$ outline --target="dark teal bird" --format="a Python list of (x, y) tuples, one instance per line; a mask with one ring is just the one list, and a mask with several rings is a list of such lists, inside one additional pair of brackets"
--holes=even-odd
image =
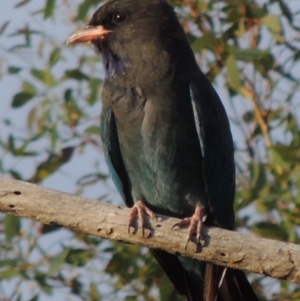
[[(173, 9), (165, 0), (110, 0), (96, 11), (88, 25), (70, 37), (68, 43), (92, 42), (96, 51), (101, 54), (106, 74), (102, 92), (103, 106), (101, 120), (101, 133), (105, 155), (114, 181), (128, 207), (133, 207), (130, 222), (130, 226), (138, 212), (145, 214), (152, 212), (185, 219), (179, 226), (188, 223), (190, 227), (189, 241), (193, 238), (193, 233), (197, 232), (197, 244), (201, 236), (202, 223), (232, 230), (234, 226), (233, 202), (235, 190), (235, 172), (233, 143), (228, 119), (223, 106), (215, 90), (198, 66), (183, 29), (179, 22)], [(258, 300), (242, 271), (231, 270), (173, 255), (161, 250), (151, 250), (179, 293), (186, 296), (188, 301), (254, 301)]]

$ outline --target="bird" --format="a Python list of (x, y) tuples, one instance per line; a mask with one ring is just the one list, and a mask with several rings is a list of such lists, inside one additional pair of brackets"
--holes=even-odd
[[(234, 226), (234, 214), (233, 205), (235, 190), (235, 178), (234, 147), (228, 118), (223, 105), (217, 93), (198, 65), (185, 33), (172, 6), (165, 0), (109, 0), (96, 11), (87, 25), (69, 37), (67, 44), (85, 43), (89, 42), (101, 56), (105, 72), (105, 77), (102, 89), (101, 135), (105, 157), (115, 185), (128, 207), (132, 208), (129, 220), (129, 230), (138, 215), (144, 229), (146, 216), (154, 217), (159, 214), (183, 219), (174, 226), (182, 227), (187, 224), (189, 228), (187, 243), (193, 242), (193, 235), (196, 231), (196, 245), (201, 241), (203, 224), (233, 230)], [(257, 297), (243, 272), (202, 262), (172, 254), (162, 250), (151, 250), (154, 256), (162, 267), (178, 292), (190, 301), (257, 301)]]

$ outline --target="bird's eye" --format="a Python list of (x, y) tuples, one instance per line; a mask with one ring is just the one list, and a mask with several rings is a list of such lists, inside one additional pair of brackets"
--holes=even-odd
[(127, 18), (127, 13), (121, 11), (117, 11), (113, 14), (112, 18), (112, 22), (116, 24), (117, 25), (123, 23)]

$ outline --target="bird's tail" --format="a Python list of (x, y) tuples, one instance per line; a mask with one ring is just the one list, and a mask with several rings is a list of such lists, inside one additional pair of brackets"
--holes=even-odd
[[(193, 260), (188, 258), (180, 260), (178, 256), (168, 253), (162, 250), (150, 250), (153, 254), (166, 273), (176, 289), (178, 293), (187, 297), (187, 301), (259, 301), (245, 275), (242, 271), (230, 269), (203, 262)], [(186, 267), (191, 265), (191, 263), (194, 264), (195, 269), (187, 269)], [(206, 275), (203, 278), (202, 275)]]
[(259, 301), (243, 271), (225, 268), (211, 264), (207, 264), (206, 263), (204, 296), (203, 300), (206, 301)]

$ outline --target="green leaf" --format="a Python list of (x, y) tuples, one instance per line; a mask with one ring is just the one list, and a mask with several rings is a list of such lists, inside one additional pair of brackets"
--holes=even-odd
[(14, 268), (8, 268), (8, 269), (0, 271), (0, 279), (9, 279), (14, 278), (20, 276), (20, 274), (18, 270)]
[(45, 293), (48, 295), (51, 295), (52, 293), (53, 287), (47, 283), (47, 275), (38, 271), (34, 271), (36, 272), (34, 276), (34, 278), (39, 285), (40, 287), (43, 291)]
[(10, 22), (11, 21), (6, 21), (0, 28), (0, 35), (2, 35), (8, 26)]
[[(246, 16), (251, 19), (259, 19), (266, 15), (267, 13), (266, 8), (257, 4), (253, 1), (244, 1), (246, 13)], [(235, 6), (239, 6), (236, 4), (235, 2)]]
[(284, 38), (282, 25), (278, 16), (269, 14), (262, 18), (262, 21), (266, 26), (272, 34), (274, 39), (279, 43), (283, 43), (284, 42)]
[(243, 120), (247, 123), (253, 122), (255, 118), (255, 114), (253, 110), (248, 110), (250, 111), (246, 111), (243, 115)]
[(78, 69), (70, 69), (72, 70), (67, 70), (65, 71), (65, 75), (69, 78), (75, 79), (78, 80), (87, 80), (90, 78), (87, 76), (82, 72)]
[(32, 94), (36, 94), (37, 92), (35, 86), (33, 86), (30, 82), (26, 81), (24, 81), (22, 85), (22, 90), (23, 92), (27, 92)]
[(101, 296), (97, 288), (97, 285), (96, 284), (92, 282), (90, 285), (89, 290), (89, 300), (92, 301), (99, 301), (101, 300)]
[(240, 78), (240, 73), (237, 64), (236, 59), (234, 55), (229, 55), (226, 61), (227, 73), (228, 77), (227, 78), (229, 85), (231, 88), (238, 92), (240, 89), (242, 84)]
[(233, 55), (235, 55), (236, 59), (239, 60), (250, 62), (251, 62), (256, 59), (259, 59), (267, 55), (269, 55), (270, 52), (268, 50), (264, 50), (255, 48), (250, 48), (246, 49), (235, 49)]
[(101, 0), (86, 0), (82, 2), (77, 10), (78, 12), (77, 19), (80, 20), (85, 21), (85, 20), (87, 16), (88, 11), (89, 13), (90, 8), (101, 2)]
[(27, 4), (32, 0), (23, 0), (14, 6), (16, 7), (14, 8), (18, 8)]
[(251, 181), (251, 188), (253, 196), (253, 198), (256, 198), (258, 195), (260, 190), (265, 186), (266, 182), (266, 173), (265, 168), (263, 164), (257, 161), (254, 161), (250, 163)]
[(288, 235), (285, 229), (280, 225), (274, 223), (266, 222), (262, 221), (264, 222), (259, 222), (251, 226), (251, 231), (261, 236), (262, 237), (266, 238), (279, 240), (286, 241), (288, 240)]
[(206, 33), (199, 38), (196, 39), (195, 42), (191, 43), (193, 44), (191, 45), (194, 52), (200, 52), (204, 49), (206, 48), (210, 48), (214, 41), (215, 41), (215, 37), (213, 33), (211, 32), (207, 32), (209, 33)]
[(265, 53), (267, 54), (263, 56), (259, 59), (254, 62), (255, 64), (256, 69), (264, 76), (268, 74), (268, 72), (274, 68), (275, 60), (272, 54), (270, 53)]
[(23, 179), (20, 173), (14, 170), (10, 169), (9, 171), (8, 169), (9, 174), (15, 179), (19, 180), (23, 180)]
[(22, 69), (23, 68), (12, 66), (11, 65), (8, 69), (9, 74), (15, 74), (19, 73)]
[(288, 19), (290, 23), (293, 21), (293, 15), (290, 10), (288, 6), (285, 2), (287, 0), (278, 0), (279, 4), (279, 5), (284, 16)]
[(100, 126), (92, 126), (88, 128), (85, 130), (86, 135), (87, 134), (90, 135), (94, 134), (98, 136), (100, 136)]
[(276, 144), (270, 149), (274, 163), (281, 167), (284, 170), (290, 171), (291, 165), (292, 164), (298, 161), (298, 156), (297, 158), (298, 152), (298, 147), (296, 148), (293, 146), (289, 146), (278, 144)]
[(50, 66), (54, 66), (59, 60), (61, 57), (61, 50), (60, 48), (56, 48), (51, 52), (49, 60), (49, 64)]
[(3, 266), (4, 267), (6, 267), (11, 266), (11, 267), (15, 265), (15, 259), (1, 259), (0, 262), (0, 266), (2, 271)]
[(74, 249), (69, 251), (66, 257), (66, 259), (65, 261), (70, 264), (76, 266), (83, 266), (93, 257), (91, 253), (91, 252), (88, 251), (84, 249)]
[(54, 10), (55, 6), (56, 0), (47, 0), (47, 1), (44, 13), (44, 18), (46, 19), (53, 15)]
[(14, 136), (10, 134), (8, 138), (8, 150), (13, 153), (15, 152), (15, 138)]
[(49, 225), (43, 224), (43, 225), (40, 230), (41, 234), (48, 234), (56, 231), (61, 230), (61, 227), (57, 225)]
[(61, 270), (66, 258), (67, 254), (68, 254), (68, 250), (66, 250), (62, 252), (62, 253), (55, 257), (51, 259), (48, 273), (46, 274), (51, 277), (53, 276), (57, 276), (57, 275)]
[(102, 81), (100, 79), (96, 79), (94, 78), (89, 80), (90, 89), (90, 93), (88, 97), (88, 103), (92, 105), (93, 104), (97, 101), (99, 100), (99, 88), (101, 84)]
[(20, 219), (21, 218), (10, 215), (6, 215), (4, 218), (4, 222), (6, 239), (10, 242), (16, 235), (19, 235), (20, 231)]
[(39, 295), (36, 295), (29, 300), (27, 301), (38, 301), (39, 299)]
[(50, 86), (50, 87), (55, 85), (55, 81), (49, 69), (48, 68), (44, 70), (32, 69), (31, 72), (34, 77), (42, 82), (48, 86)]
[(35, 96), (33, 93), (24, 92), (20, 92), (16, 94), (15, 94), (13, 98), (12, 105), (12, 107), (17, 108), (23, 106), (25, 104)]

